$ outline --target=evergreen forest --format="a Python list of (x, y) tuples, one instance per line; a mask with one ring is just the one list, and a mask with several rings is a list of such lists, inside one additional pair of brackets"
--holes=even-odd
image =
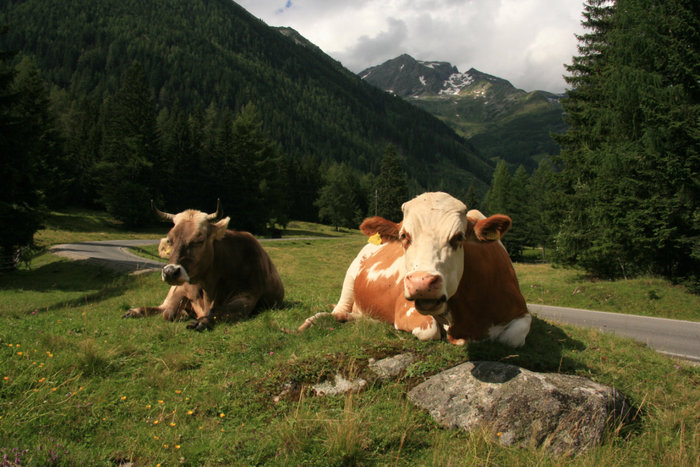
[(322, 221), (340, 227), (355, 227), (364, 216), (378, 214), (399, 221), (399, 203), (425, 190), (446, 190), (487, 214), (503, 211), (514, 219), (514, 228), (503, 241), (516, 261), (531, 247), (539, 247), (547, 260), (580, 267), (597, 277), (612, 278), (652, 273), (686, 283), (697, 290), (700, 267), (700, 213), (698, 209), (700, 112), (700, 5), (690, 0), (588, 0), (583, 6), (584, 34), (580, 35), (578, 53), (567, 67), (568, 91), (562, 103), (568, 130), (555, 136), (562, 154), (542, 161), (537, 169), (495, 164), (435, 117), (364, 82), (291, 30), (270, 28), (230, 0), (65, 1), (16, 0), (0, 2), (0, 174), (7, 188), (0, 193), (1, 256), (30, 243), (44, 210), (69, 206), (104, 208), (128, 227), (151, 223), (150, 199), (171, 213), (189, 207), (211, 211), (220, 197), (234, 228), (269, 234), (292, 219)]

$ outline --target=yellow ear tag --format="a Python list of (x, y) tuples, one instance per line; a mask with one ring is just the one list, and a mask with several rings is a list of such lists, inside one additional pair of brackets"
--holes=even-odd
[(167, 246), (164, 251), (164, 254), (170, 257), (172, 250), (171, 246)]
[(375, 233), (375, 234), (369, 237), (368, 239), (368, 243), (374, 244), (376, 245), (380, 245), (382, 244), (382, 240), (380, 235), (379, 233)]
[(500, 238), (498, 231), (491, 231), (493, 232), (488, 232), (485, 236), (486, 239), (492, 241), (499, 240)]

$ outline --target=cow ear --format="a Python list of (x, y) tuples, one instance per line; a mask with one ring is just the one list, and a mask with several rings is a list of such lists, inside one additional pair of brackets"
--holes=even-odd
[(221, 240), (224, 236), (229, 224), (230, 217), (225, 217), (217, 222), (212, 224), (211, 225), (214, 230), (213, 235), (215, 240)]
[(383, 242), (395, 240), (398, 240), (399, 225), (381, 217), (375, 216), (364, 220), (360, 226), (360, 230), (367, 236), (370, 237), (376, 234), (379, 234)]
[(172, 250), (172, 246), (170, 242), (167, 238), (162, 238), (159, 243), (158, 249), (158, 253), (161, 258), (168, 258), (171, 256)]
[(487, 218), (478, 220), (473, 227), (477, 239), (484, 242), (500, 240), (512, 226), (512, 221), (510, 217), (501, 214), (497, 214)]

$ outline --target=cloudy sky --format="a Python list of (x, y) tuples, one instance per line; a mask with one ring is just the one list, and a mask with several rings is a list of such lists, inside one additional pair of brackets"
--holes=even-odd
[(577, 44), (574, 34), (583, 32), (580, 25), (583, 0), (234, 0), (270, 26), (290, 26), (355, 73), (406, 53), (419, 60), (448, 61), (462, 72), (472, 68), (507, 79), (517, 87), (530, 91), (537, 89), (560, 92), (565, 89), (563, 63), (570, 63)]

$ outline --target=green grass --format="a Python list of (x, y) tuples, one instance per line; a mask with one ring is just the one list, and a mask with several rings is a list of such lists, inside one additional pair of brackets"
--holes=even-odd
[(607, 281), (594, 279), (575, 269), (555, 268), (548, 264), (521, 264), (515, 264), (521, 290), (528, 303), (552, 305), (649, 316), (696, 321), (700, 321), (700, 296), (690, 293), (685, 286), (671, 284), (668, 280), (652, 277), (644, 277), (626, 280)]
[[(140, 465), (548, 465), (696, 465), (700, 454), (700, 369), (663, 356), (638, 343), (612, 335), (535, 320), (525, 347), (515, 350), (487, 342), (457, 348), (445, 342), (421, 342), (382, 323), (368, 321), (340, 324), (325, 318), (302, 334), (288, 333), (310, 315), (327, 309), (338, 297), (345, 269), (365, 240), (361, 236), (349, 235), (337, 239), (291, 240), (264, 243), (281, 272), (287, 293), (285, 306), (236, 323), (219, 323), (211, 333), (188, 332), (183, 322), (167, 323), (158, 317), (124, 321), (120, 315), (128, 306), (160, 303), (168, 288), (156, 274), (118, 275), (89, 264), (67, 261), (45, 253), (34, 259), (32, 269), (0, 274), (0, 456), (13, 460), (18, 451), (22, 465), (119, 465), (130, 461)], [(466, 433), (440, 428), (429, 416), (406, 401), (406, 392), (427, 376), (472, 358), (510, 362), (533, 370), (582, 375), (619, 388), (640, 411), (634, 422), (600, 447), (572, 460), (558, 459), (537, 448), (504, 448), (487, 432)], [(312, 397), (309, 386), (338, 374), (367, 376), (368, 358), (379, 358), (408, 350), (420, 356), (404, 377), (392, 382), (373, 382), (359, 394), (336, 397)], [(544, 285), (540, 265), (516, 265), (525, 289), (536, 283), (553, 295), (570, 296), (570, 282), (580, 276), (577, 272), (554, 270), (562, 285)], [(661, 301), (667, 289), (654, 284)]]

